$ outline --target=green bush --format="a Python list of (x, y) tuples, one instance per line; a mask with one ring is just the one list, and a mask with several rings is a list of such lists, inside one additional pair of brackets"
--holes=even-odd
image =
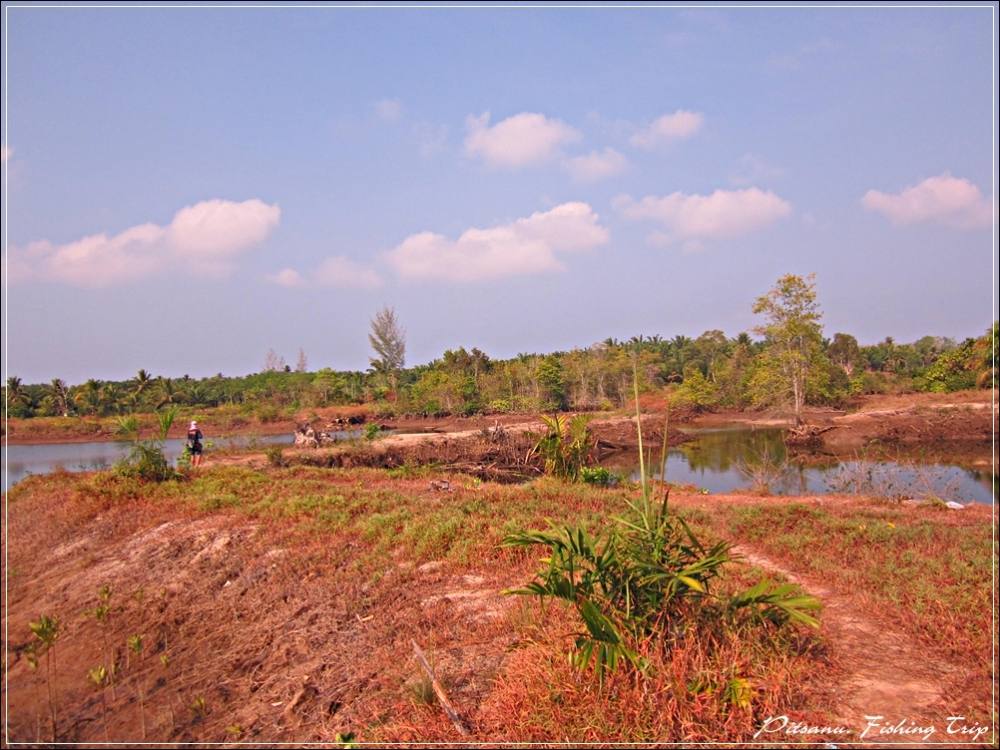
[(543, 457), (546, 473), (562, 479), (576, 481), (589, 456), (592, 446), (588, 425), (591, 418), (587, 415), (577, 415), (569, 419), (561, 415), (548, 416), (542, 415), (542, 419), (547, 429), (546, 433), (537, 439), (533, 451)]
[(148, 442), (136, 442), (132, 447), (129, 453), (116, 464), (116, 472), (121, 476), (139, 479), (145, 481), (161, 482), (177, 478), (178, 474), (169, 464), (159, 443), (152, 441)]
[(602, 486), (615, 486), (621, 483), (623, 477), (611, 471), (605, 467), (585, 467), (580, 468), (579, 479), (584, 483)]
[(283, 456), (283, 448), (279, 445), (269, 445), (265, 450), (265, 454), (269, 464), (275, 467), (282, 467), (286, 465), (286, 462)]
[(279, 410), (276, 406), (268, 404), (262, 404), (256, 407), (255, 412), (257, 419), (264, 424), (276, 422), (282, 418)]

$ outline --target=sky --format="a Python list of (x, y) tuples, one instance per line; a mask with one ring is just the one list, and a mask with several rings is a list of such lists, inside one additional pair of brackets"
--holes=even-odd
[(311, 368), (366, 369), (368, 321), (382, 305), (393, 306), (407, 333), (407, 364), (427, 363), (449, 348), (478, 346), (493, 357), (584, 347), (608, 337), (747, 332), (757, 323), (750, 307), (783, 273), (814, 274), (826, 333), (850, 332), (863, 343), (941, 334), (959, 339), (984, 332), (995, 315), (996, 8), (346, 8), (50, 8), (3, 4), (4, 375), (32, 381), (130, 378), (140, 368), (165, 376), (239, 375), (261, 370), (269, 348), (293, 364), (301, 347)]

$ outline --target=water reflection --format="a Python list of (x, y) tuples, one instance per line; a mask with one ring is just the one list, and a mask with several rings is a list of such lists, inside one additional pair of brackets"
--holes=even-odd
[[(131, 446), (131, 442), (84, 442), (47, 444), (11, 445), (2, 447), (3, 487), (4, 493), (14, 484), (29, 475), (51, 473), (57, 471), (82, 471), (106, 469), (127, 454)], [(292, 436), (288, 434), (262, 437), (232, 437), (214, 441), (211, 448), (222, 450), (245, 447), (251, 445), (288, 444), (292, 442)], [(164, 452), (168, 460), (173, 462), (181, 455), (187, 441), (183, 439), (170, 439), (164, 442)]]
[[(805, 460), (788, 454), (780, 428), (723, 428), (691, 431), (698, 438), (669, 450), (665, 468), (667, 480), (675, 483), (694, 485), (716, 494), (761, 487), (773, 494), (793, 495), (804, 494), (853, 493), (924, 498), (934, 496), (947, 501), (993, 503), (997, 495), (997, 480), (990, 470), (971, 464), (989, 464), (989, 454), (979, 447), (975, 456), (966, 452), (950, 455), (939, 448), (932, 453), (923, 450), (892, 454), (871, 452), (850, 457), (812, 456)], [(638, 463), (634, 453), (611, 456), (602, 464), (638, 479)]]

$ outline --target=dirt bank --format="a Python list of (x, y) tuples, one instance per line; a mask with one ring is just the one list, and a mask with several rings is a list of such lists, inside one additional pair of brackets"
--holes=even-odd
[[(28, 668), (29, 622), (46, 613), (61, 621), (53, 686), (57, 738), (66, 742), (96, 743), (111, 739), (158, 742), (329, 742), (353, 733), (362, 741), (459, 741), (463, 739), (428, 695), (428, 685), (412, 655), (411, 638), (420, 644), (476, 741), (593, 739), (620, 740), (613, 723), (577, 734), (557, 722), (565, 709), (587, 712), (587, 705), (563, 705), (586, 679), (550, 686), (538, 658), (541, 648), (564, 666), (565, 639), (542, 640), (538, 623), (550, 620), (558, 632), (573, 632), (558, 613), (498, 592), (527, 580), (537, 565), (536, 555), (511, 553), (497, 545), (507, 524), (541, 524), (546, 516), (595, 520), (621, 507), (620, 493), (540, 482), (528, 489), (474, 484), (452, 474), (450, 489), (438, 490), (428, 478), (390, 479), (386, 472), (299, 470), (212, 470), (191, 485), (162, 485), (149, 492), (99, 476), (71, 475), (33, 478), (12, 493), (5, 543), (10, 566), (5, 631), (10, 633), (7, 692), (10, 739), (21, 742), (49, 741), (51, 733), (45, 672)], [(863, 577), (849, 590), (759, 550), (752, 536), (740, 539), (744, 556), (757, 565), (799, 580), (827, 603), (823, 649), (811, 656), (825, 705), (810, 704), (818, 687), (809, 682), (785, 686), (777, 709), (818, 727), (838, 717), (857, 729), (859, 711), (926, 721), (955, 708), (987, 714), (982, 677), (971, 688), (938, 650), (916, 643), (899, 626), (905, 612), (869, 609), (856, 590), (867, 585)], [(944, 514), (913, 510), (920, 518), (906, 520), (906, 510), (875, 508), (897, 522), (989, 528), (988, 508)], [(759, 506), (759, 496), (676, 496), (674, 502), (693, 511)], [(836, 511), (839, 503), (869, 514), (865, 501), (826, 497), (769, 499), (774, 508), (813, 504)], [(115, 686), (99, 690), (88, 682), (87, 669), (114, 663), (118, 668)], [(101, 585), (111, 588), (111, 615), (104, 625), (92, 615)], [(126, 640), (141, 634), (142, 655), (129, 652)], [(517, 718), (538, 710), (556, 724)], [(420, 521), (420, 535), (410, 535), (411, 524)]]
[[(542, 422), (534, 419), (527, 421), (510, 420), (504, 425), (498, 419), (483, 425), (484, 420), (468, 420), (465, 424), (482, 425), (453, 431), (413, 432), (390, 434), (372, 441), (344, 443), (321, 447), (289, 447), (282, 449), (280, 461), (286, 465), (305, 465), (332, 468), (370, 467), (385, 468), (432, 465), (494, 481), (517, 481), (540, 476), (544, 468), (544, 457), (533, 450), (537, 437), (547, 429)], [(635, 417), (594, 418), (588, 425), (594, 444), (591, 457), (596, 460), (621, 451), (634, 451), (639, 443)], [(241, 465), (262, 467), (270, 460), (265, 452), (253, 451), (210, 456), (205, 465)], [(662, 416), (643, 416), (643, 434), (646, 449), (658, 450), (663, 441), (664, 421)], [(676, 445), (692, 439), (691, 435), (667, 425), (667, 445)]]

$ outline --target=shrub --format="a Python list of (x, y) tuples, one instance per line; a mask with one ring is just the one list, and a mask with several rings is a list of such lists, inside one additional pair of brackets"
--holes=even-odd
[(255, 411), (258, 421), (265, 424), (279, 421), (280, 417), (280, 413), (277, 407), (269, 404), (262, 404), (256, 407)]
[(169, 464), (160, 445), (155, 442), (137, 442), (132, 447), (129, 453), (116, 464), (116, 471), (120, 476), (140, 479), (144, 481), (160, 482), (176, 478), (178, 474)]
[(487, 407), (487, 411), (491, 413), (509, 413), (514, 410), (514, 406), (510, 399), (495, 399), (490, 401)]
[(265, 455), (270, 465), (276, 467), (282, 467), (288, 465), (283, 456), (283, 448), (279, 445), (270, 445), (265, 448)]
[(592, 445), (588, 425), (591, 418), (586, 415), (577, 415), (569, 419), (561, 415), (541, 416), (547, 430), (545, 434), (538, 438), (533, 448), (534, 452), (542, 456), (545, 466), (545, 472), (560, 478), (576, 481), (589, 456)]
[[(549, 548), (545, 566), (527, 586), (504, 593), (559, 599), (573, 606), (585, 628), (575, 640), (571, 661), (581, 670), (593, 663), (599, 680), (623, 663), (643, 674), (650, 664), (639, 654), (643, 644), (657, 643), (665, 647), (702, 627), (724, 627), (731, 633), (748, 626), (780, 626), (793, 621), (818, 628), (818, 622), (808, 613), (820, 607), (816, 598), (798, 593), (795, 585), (774, 583), (765, 579), (741, 593), (727, 597), (713, 593), (713, 584), (731, 558), (731, 545), (723, 540), (706, 548), (681, 517), (669, 512), (667, 489), (661, 502), (653, 502), (653, 484), (645, 475), (637, 374), (634, 368), (633, 375), (642, 493), (638, 503), (627, 499), (627, 514), (614, 518), (608, 531), (593, 537), (582, 527), (552, 527), (547, 531), (523, 531), (507, 536), (502, 543), (505, 547), (528, 547), (538, 544)], [(551, 437), (559, 423), (554, 419), (547, 420)]]
[(379, 424), (372, 422), (368, 422), (364, 428), (363, 435), (365, 440), (372, 441), (376, 439), (380, 436), (381, 428)]
[(587, 467), (585, 466), (580, 469), (579, 478), (584, 483), (602, 486), (615, 486), (621, 483), (622, 477), (606, 468), (607, 467)]

